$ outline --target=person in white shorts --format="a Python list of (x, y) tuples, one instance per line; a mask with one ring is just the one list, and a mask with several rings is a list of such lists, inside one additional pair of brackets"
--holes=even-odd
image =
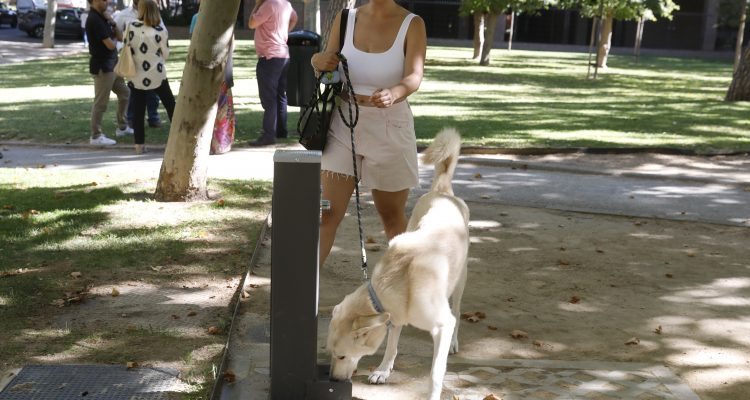
[[(355, 144), (357, 168), (361, 183), (371, 189), (374, 202), (389, 240), (406, 230), (407, 222), (405, 209), (410, 188), (418, 186), (417, 153), (413, 117), (406, 98), (420, 87), (423, 76), (426, 47), (426, 28), (423, 20), (390, 0), (370, 0), (367, 4), (349, 11), (346, 32), (339, 32), (341, 13), (337, 15), (331, 29), (326, 50), (313, 55), (311, 62), (316, 71), (332, 71), (339, 65), (338, 49), (340, 34), (346, 34), (341, 52), (347, 59), (355, 99), (344, 98), (350, 102), (357, 101), (361, 115), (355, 129)], [(355, 185), (352, 161), (350, 131), (336, 111), (333, 117), (321, 163), (322, 198), (330, 201), (331, 208), (323, 212), (320, 229), (320, 266), (324, 263), (333, 245), (337, 229), (344, 216)]]

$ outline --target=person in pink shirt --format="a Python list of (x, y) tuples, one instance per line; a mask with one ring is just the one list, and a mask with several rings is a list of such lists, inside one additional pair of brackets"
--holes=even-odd
[(287, 44), (288, 34), (297, 23), (297, 15), (288, 0), (257, 0), (248, 23), (249, 28), (255, 30), (255, 47), (258, 58), (256, 69), (256, 76), (261, 104), (264, 110), (262, 131), (259, 138), (248, 143), (252, 146), (262, 146), (274, 144), (277, 138), (284, 138), (288, 136), (287, 125), (287, 97), (286, 93), (287, 81), (287, 72), (289, 64), (289, 52)]

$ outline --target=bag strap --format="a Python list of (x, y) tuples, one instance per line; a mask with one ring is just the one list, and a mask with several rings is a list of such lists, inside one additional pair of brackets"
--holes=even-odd
[(342, 51), (345, 43), (345, 39), (348, 19), (349, 9), (344, 8), (341, 13), (340, 26), (339, 53)]

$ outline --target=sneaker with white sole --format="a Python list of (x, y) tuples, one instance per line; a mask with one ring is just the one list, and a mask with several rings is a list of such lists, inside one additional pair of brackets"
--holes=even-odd
[(117, 143), (115, 140), (108, 138), (104, 135), (100, 135), (99, 137), (90, 139), (90, 145), (94, 145), (105, 146), (115, 145)]
[(124, 129), (117, 128), (116, 132), (116, 136), (119, 137), (125, 136), (132, 135), (134, 134), (134, 130), (130, 127), (129, 126)]

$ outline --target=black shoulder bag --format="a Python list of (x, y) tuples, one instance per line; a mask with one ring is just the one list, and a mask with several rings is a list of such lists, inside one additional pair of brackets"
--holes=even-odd
[[(323, 150), (326, 144), (328, 131), (330, 126), (331, 120), (336, 108), (336, 97), (341, 93), (343, 86), (341, 82), (330, 84), (325, 84), (321, 80), (326, 76), (327, 72), (322, 72), (318, 78), (316, 84), (316, 88), (311, 99), (306, 106), (302, 107), (297, 125), (297, 131), (300, 136), (299, 143), (303, 145), (307, 150)], [(340, 40), (339, 53), (343, 47), (346, 33), (346, 29), (348, 17), (348, 9), (344, 9), (341, 14), (340, 27)], [(323, 83), (326, 88), (321, 92), (320, 87)]]

